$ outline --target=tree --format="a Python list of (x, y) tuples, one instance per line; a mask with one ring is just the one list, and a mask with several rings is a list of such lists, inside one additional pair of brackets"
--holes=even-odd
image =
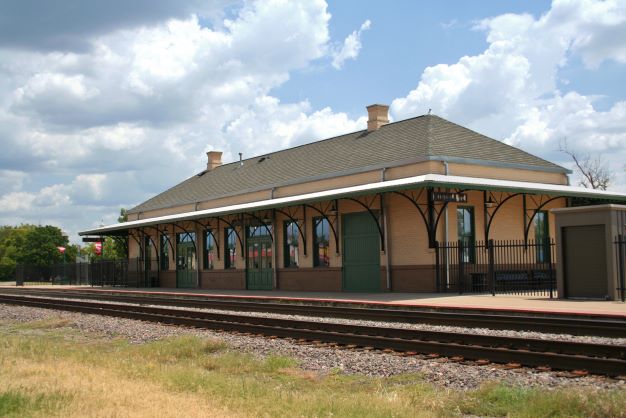
[(612, 175), (605, 163), (600, 155), (593, 158), (588, 154), (581, 155), (569, 149), (567, 145), (567, 140), (563, 140), (559, 147), (560, 151), (565, 153), (571, 157), (582, 177), (579, 183), (582, 187), (601, 190), (606, 190), (612, 179)]
[[(128, 257), (126, 248), (122, 240), (111, 238), (113, 237), (106, 237), (102, 243), (102, 255), (96, 256), (95, 245), (96, 244), (92, 243), (82, 249), (81, 253), (87, 256), (91, 260), (101, 257), (104, 259), (124, 259)], [(128, 218), (126, 209), (121, 207), (119, 216), (117, 220), (119, 223), (126, 222)]]
[(118, 222), (120, 223), (127, 222), (128, 218), (127, 211), (125, 208), (121, 208), (120, 211), (120, 215), (118, 218)]
[(64, 262), (64, 257), (57, 247), (66, 247), (65, 260), (70, 261), (74, 260), (78, 251), (77, 247), (69, 244), (68, 239), (59, 228), (52, 226), (39, 226), (25, 224), (18, 226), (0, 226), (0, 279), (11, 280), (15, 278), (16, 264), (26, 264), (39, 267), (47, 267)]
[(101, 255), (96, 255), (95, 247), (95, 243), (91, 243), (88, 245), (82, 248), (81, 253), (89, 258), (89, 260), (95, 260), (100, 258), (105, 259), (123, 259), (127, 258), (126, 250), (123, 244), (117, 240), (111, 237), (105, 237), (102, 243), (102, 251)]

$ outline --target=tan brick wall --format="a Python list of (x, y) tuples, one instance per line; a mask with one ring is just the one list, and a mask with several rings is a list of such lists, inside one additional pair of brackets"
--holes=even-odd
[[(449, 174), (457, 176), (480, 177), (507, 180), (536, 182), (556, 184), (567, 184), (567, 178), (566, 174), (529, 170), (491, 167), (478, 165), (449, 163)], [(381, 180), (381, 170), (378, 169), (357, 174), (348, 175), (278, 187), (274, 189), (273, 196), (277, 198), (333, 189), (377, 182)], [(272, 195), (272, 189), (267, 189), (195, 203), (182, 205), (174, 207), (129, 214), (129, 220), (143, 219), (199, 210), (270, 199)], [(444, 174), (444, 164), (439, 161), (427, 161), (388, 168), (385, 173), (385, 179), (390, 180), (403, 178), (431, 173), (436, 174)]]

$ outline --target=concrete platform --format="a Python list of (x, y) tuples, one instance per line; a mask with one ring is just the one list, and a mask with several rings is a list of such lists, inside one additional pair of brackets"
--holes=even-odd
[(201, 296), (209, 298), (274, 300), (280, 301), (354, 304), (364, 304), (385, 307), (423, 307), (427, 308), (502, 311), (589, 316), (613, 316), (626, 319), (626, 303), (611, 301), (550, 299), (544, 296), (492, 295), (467, 295), (432, 293), (362, 293), (316, 292), (260, 291), (211, 290), (158, 288), (94, 288), (87, 286), (73, 286), (26, 286), (25, 289), (38, 287), (53, 290), (71, 289), (92, 290), (96, 292), (132, 293), (139, 292), (162, 296)]

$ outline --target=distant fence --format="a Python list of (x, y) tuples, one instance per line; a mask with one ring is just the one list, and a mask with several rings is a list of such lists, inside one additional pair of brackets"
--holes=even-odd
[(96, 260), (91, 262), (54, 264), (49, 266), (39, 266), (19, 264), (16, 269), (16, 285), (20, 286), (29, 285), (62, 285), (120, 286), (145, 287), (158, 286), (158, 268), (156, 260), (145, 262), (137, 257), (132, 259), (104, 260)]
[(626, 235), (618, 235), (614, 241), (615, 250), (616, 254), (618, 279), (618, 287), (617, 289), (620, 295), (620, 298), (622, 302), (626, 301)]
[(537, 241), (523, 241), (507, 240), (501, 241), (489, 240), (488, 242), (478, 241), (463, 241), (436, 243), (436, 279), (438, 292), (476, 293), (542, 295), (553, 297), (556, 289), (555, 252), (555, 244), (553, 240)]

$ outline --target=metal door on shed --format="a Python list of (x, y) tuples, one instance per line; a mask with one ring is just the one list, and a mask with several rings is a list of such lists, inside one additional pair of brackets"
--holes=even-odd
[(589, 226), (570, 226), (562, 228), (565, 298), (584, 298), (605, 299), (607, 295), (607, 267), (605, 225), (591, 225)]
[(360, 212), (362, 213), (347, 214), (342, 217), (343, 251), (343, 289), (347, 291), (370, 292), (380, 291), (380, 237), (376, 223), (368, 212)]

